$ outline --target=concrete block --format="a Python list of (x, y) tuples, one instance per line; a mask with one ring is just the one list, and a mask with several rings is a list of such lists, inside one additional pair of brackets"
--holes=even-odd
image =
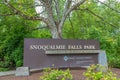
[(30, 71), (28, 67), (18, 67), (16, 70), (15, 75), (18, 76), (29, 76), (30, 75)]

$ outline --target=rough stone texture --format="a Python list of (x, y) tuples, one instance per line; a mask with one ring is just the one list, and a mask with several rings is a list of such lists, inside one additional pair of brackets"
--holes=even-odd
[(99, 54), (98, 55), (98, 63), (103, 66), (108, 67), (107, 59), (106, 52), (101, 50)]
[(29, 68), (27, 67), (18, 67), (16, 70), (15, 75), (18, 76), (29, 76), (30, 74)]

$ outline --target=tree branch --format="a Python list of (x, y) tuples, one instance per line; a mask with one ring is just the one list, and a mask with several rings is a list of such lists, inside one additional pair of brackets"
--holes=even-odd
[(60, 11), (59, 4), (58, 0), (54, 0), (55, 4), (55, 6), (57, 17), (57, 23), (61, 22), (60, 21)]
[(64, 16), (65, 14), (70, 7), (71, 5), (71, 0), (66, 0), (64, 12)]
[[(59, 25), (59, 28), (62, 28), (63, 25), (67, 16), (71, 13), (71, 11), (75, 10), (77, 8), (85, 2), (87, 0), (83, 0), (79, 1), (79, 2), (75, 4), (64, 12), (63, 14), (64, 14), (62, 17), (61, 21)], [(67, 5), (66, 4), (66, 6), (67, 6)]]
[(117, 10), (113, 8), (102, 2), (98, 0), (97, 1), (99, 2), (112, 10), (118, 13), (120, 13), (120, 11)]
[(112, 24), (107, 21), (103, 20), (105, 19), (100, 16), (91, 11), (92, 10), (86, 9), (88, 11), (92, 14), (97, 17), (103, 21), (106, 21), (104, 22), (116, 28), (116, 26)]
[(56, 28), (56, 26), (54, 18), (53, 13), (52, 0), (40, 0), (43, 4), (46, 10), (47, 14), (47, 17), (49, 22), (48, 26), (49, 24), (49, 27), (54, 28)]
[(117, 28), (116, 26), (112, 24), (107, 21), (104, 20), (104, 18), (96, 14), (92, 11), (87, 8), (83, 9), (78, 9), (81, 10), (85, 10), (89, 12), (93, 15), (99, 18), (100, 20), (105, 21), (105, 23), (109, 24), (109, 25), (114, 27)]
[(84, 10), (86, 10), (95, 16), (102, 20), (104, 20), (102, 17), (96, 14), (92, 11), (87, 8)]
[(47, 18), (45, 18), (41, 16), (29, 16), (25, 14), (21, 11), (16, 8), (12, 5), (6, 0), (4, 0), (6, 4), (14, 13), (14, 14), (19, 15), (25, 19), (32, 20), (38, 20), (42, 21), (47, 24), (48, 24), (48, 22)]

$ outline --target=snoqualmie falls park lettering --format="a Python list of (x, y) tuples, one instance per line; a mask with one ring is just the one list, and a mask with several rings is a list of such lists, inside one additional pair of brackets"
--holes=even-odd
[(95, 46), (96, 45), (30, 45), (30, 50), (48, 50), (49, 49), (50, 50), (61, 49), (61, 50), (66, 49), (96, 49)]

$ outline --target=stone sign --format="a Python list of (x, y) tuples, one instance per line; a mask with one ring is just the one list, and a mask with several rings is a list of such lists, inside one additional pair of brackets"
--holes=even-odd
[(99, 64), (97, 63), (104, 64), (99, 62), (101, 62), (101, 57), (98, 55), (101, 53), (99, 43), (97, 40), (77, 40), (61, 39), (37, 39), (29, 38), (25, 38), (24, 41), (24, 65), (25, 67), (29, 67), (31, 69), (41, 69), (49, 67), (60, 68), (71, 68), (80, 67), (89, 66), (91, 64)]

